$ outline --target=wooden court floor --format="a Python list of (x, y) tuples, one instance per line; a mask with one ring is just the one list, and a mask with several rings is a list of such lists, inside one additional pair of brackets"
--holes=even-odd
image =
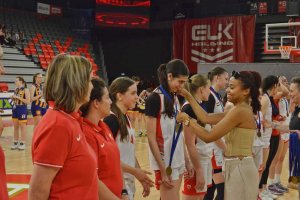
[[(7, 174), (31, 174), (32, 170), (31, 149), (31, 142), (33, 126), (28, 125), (27, 130), (26, 150), (24, 151), (10, 150), (10, 146), (12, 142), (13, 138), (13, 127), (6, 127), (1, 138), (0, 139), (0, 143), (5, 150), (4, 153), (6, 157), (6, 170)], [(149, 170), (148, 152), (148, 148), (147, 137), (143, 136), (144, 137), (140, 137), (136, 136), (136, 154), (140, 164), (143, 169)], [(137, 190), (136, 193), (135, 200), (143, 200), (141, 199), (150, 200), (159, 200), (159, 192), (154, 188), (152, 188), (151, 192), (149, 197), (145, 198), (142, 197), (142, 189), (140, 184), (136, 182), (136, 186)], [(282, 178), (283, 184), (285, 185), (287, 184), (288, 170), (288, 154), (285, 158), (284, 163)], [(294, 200), (298, 199), (296, 190), (289, 190), (291, 191), (278, 199), (282, 200)], [(12, 195), (12, 200), (25, 200), (27, 195), (23, 194), (23, 197), (17, 197), (20, 192)], [(21, 185), (25, 188), (28, 187), (25, 185)], [(155, 177), (152, 175), (153, 181)], [(8, 189), (12, 191), (12, 188)]]

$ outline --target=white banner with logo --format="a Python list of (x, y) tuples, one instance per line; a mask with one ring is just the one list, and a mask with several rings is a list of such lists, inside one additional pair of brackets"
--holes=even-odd
[(48, 15), (50, 15), (50, 5), (48, 4), (46, 4), (38, 2), (37, 5), (37, 13)]

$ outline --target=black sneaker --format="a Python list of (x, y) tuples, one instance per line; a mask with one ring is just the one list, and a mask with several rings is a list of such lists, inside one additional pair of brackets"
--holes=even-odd
[(276, 183), (275, 182), (276, 187), (284, 191), (285, 192), (289, 192), (289, 189), (288, 188), (283, 186), (280, 182)]
[(283, 195), (284, 193), (284, 191), (278, 188), (277, 188), (275, 184), (270, 185), (268, 186), (268, 190), (273, 194), (278, 195)]

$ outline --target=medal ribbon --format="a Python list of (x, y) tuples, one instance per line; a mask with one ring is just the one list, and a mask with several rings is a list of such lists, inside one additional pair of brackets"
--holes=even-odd
[[(176, 134), (176, 126), (177, 122), (176, 121), (176, 117), (178, 113), (178, 110), (176, 102), (174, 100), (175, 108), (175, 117), (174, 115), (175, 123), (174, 130), (173, 134), (171, 150), (170, 154), (170, 158), (168, 167), (171, 167), (172, 162), (174, 154), (179, 138), (180, 135), (182, 130), (182, 123), (181, 123), (177, 132)], [(171, 102), (173, 102), (173, 99), (169, 93), (160, 85), (159, 87), (161, 91), (167, 99)]]
[(222, 108), (223, 113), (224, 112), (224, 108), (222, 99), (219, 93), (216, 92), (213, 87), (210, 87), (210, 89), (215, 95), (219, 101), (220, 104)]

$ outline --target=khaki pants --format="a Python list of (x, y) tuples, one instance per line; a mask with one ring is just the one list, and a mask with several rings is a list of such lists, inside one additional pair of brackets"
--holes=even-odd
[(239, 158), (233, 159), (225, 159), (225, 192), (224, 196), (225, 196), (224, 200), (257, 200), (258, 194), (259, 177), (257, 168), (254, 162), (252, 157), (247, 157), (240, 160)]

